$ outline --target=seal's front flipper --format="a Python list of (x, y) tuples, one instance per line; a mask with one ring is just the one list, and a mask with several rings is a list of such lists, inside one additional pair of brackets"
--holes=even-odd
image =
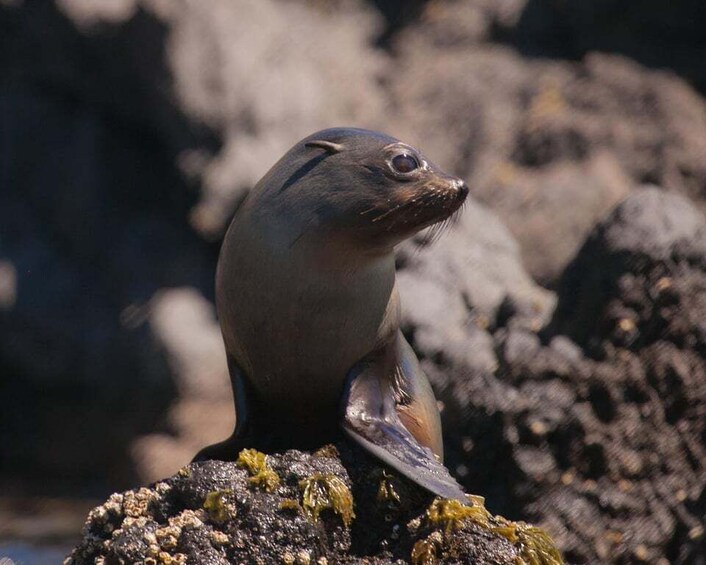
[[(429, 403), (429, 398), (414, 398), (414, 394), (432, 394), (425, 376), (414, 358), (413, 362), (408, 356), (412, 350), (400, 334), (396, 343), (392, 343), (384, 351), (363, 360), (354, 367), (349, 376), (347, 393), (344, 397), (344, 413), (343, 426), (348, 435), (368, 451), (422, 487), (441, 497), (455, 499), (467, 503), (467, 498), (460, 486), (450, 474), (430, 447), (423, 446), (403, 423), (403, 419), (414, 420), (424, 436), (440, 435), (440, 426), (433, 420), (430, 425), (423, 421)], [(432, 443), (441, 444), (439, 437), (433, 439)], [(435, 415), (438, 423), (438, 410)]]
[(223, 441), (206, 447), (199, 451), (192, 461), (214, 460), (231, 461), (236, 460), (241, 450), (247, 447), (252, 447), (246, 436), (249, 426), (250, 418), (247, 380), (244, 373), (238, 364), (232, 357), (228, 355), (228, 367), (232, 384), (235, 405), (236, 425), (234, 432), (229, 438)]

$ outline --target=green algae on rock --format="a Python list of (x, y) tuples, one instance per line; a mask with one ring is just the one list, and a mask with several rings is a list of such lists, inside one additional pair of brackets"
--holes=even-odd
[(239, 466), (245, 468), (249, 471), (252, 476), (249, 480), (249, 483), (270, 493), (275, 491), (279, 485), (280, 481), (279, 476), (267, 465), (267, 457), (265, 454), (253, 449), (243, 449), (240, 453), (235, 463)]
[(377, 501), (383, 504), (392, 505), (396, 505), (400, 503), (400, 496), (397, 491), (394, 483), (392, 479), (392, 475), (388, 471), (383, 471), (383, 475), (380, 481), (377, 493)]
[(316, 473), (300, 482), (300, 486), (303, 490), (302, 501), (302, 506), (309, 516), (316, 522), (323, 510), (330, 509), (340, 516), (346, 526), (349, 526), (355, 516), (353, 508), (353, 500), (350, 490), (341, 479), (331, 474)]
[(438, 562), (438, 551), (444, 541), (440, 532), (436, 531), (426, 538), (416, 542), (412, 550), (411, 559), (412, 565), (436, 565)]
[(278, 508), (283, 511), (304, 512), (304, 510), (301, 505), (297, 500), (291, 498), (287, 498), (280, 501)]
[(562, 557), (548, 533), (542, 529), (523, 522), (513, 523), (515, 530), (515, 534), (520, 547), (523, 559), (528, 565), (562, 565), (563, 561)]
[[(267, 469), (280, 480), (273, 492), (253, 487), (252, 476), (262, 472), (265, 456), (248, 450), (245, 462), (199, 461), (155, 485), (115, 495), (90, 513), (84, 529), (84, 538), (66, 561), (66, 565), (85, 565), (99, 563), (147, 563), (151, 565), (257, 563), (388, 565), (411, 561), (414, 565), (475, 564), (541, 565), (558, 564), (543, 557), (551, 551), (551, 542), (529, 526), (521, 526), (489, 515), (477, 498), (472, 506), (454, 505), (442, 500), (431, 504), (431, 496), (411, 482), (382, 467), (351, 443), (337, 444), (338, 454), (328, 448), (325, 455), (294, 450), (266, 456)], [(381, 476), (398, 496), (399, 503), (385, 486), (385, 496), (378, 498)], [(253, 471), (243, 472), (243, 465), (251, 463)]]
[(234, 493), (232, 489), (224, 489), (209, 492), (203, 504), (203, 508), (208, 512), (210, 517), (214, 520), (220, 522), (233, 518), (236, 512), (234, 504), (227, 500), (233, 497)]
[(314, 452), (315, 457), (338, 458), (340, 454), (336, 448), (333, 444), (326, 444)]
[[(501, 516), (494, 516), (485, 508), (483, 496), (468, 495), (471, 505), (464, 505), (454, 500), (435, 499), (426, 511), (426, 521), (430, 527), (443, 529), (445, 534), (461, 529), (466, 522), (470, 522), (506, 539), (518, 549), (520, 554), (520, 562), (516, 565), (563, 565), (563, 559), (548, 533), (541, 529), (523, 522), (517, 522), (511, 521)], [(427, 539), (416, 543), (413, 552), (413, 562), (416, 554), (420, 563), (427, 563), (422, 559), (427, 559), (431, 551), (429, 544), (425, 545)], [(417, 549), (417, 544), (421, 544)]]

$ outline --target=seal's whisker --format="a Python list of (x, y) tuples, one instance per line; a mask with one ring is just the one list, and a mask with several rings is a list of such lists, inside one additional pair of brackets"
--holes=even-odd
[(375, 205), (359, 213), (361, 216), (365, 215), (371, 212), (376, 210), (378, 207), (379, 206)]
[[(409, 202), (390, 211), (391, 212), (398, 210), (405, 207), (407, 203), (408, 205), (417, 204), (420, 209), (421, 208), (427, 207), (429, 203), (435, 199), (433, 194), (429, 193), (425, 193), (421, 195), (409, 201)], [(404, 214), (399, 213), (397, 217), (390, 224), (387, 228), (387, 232), (391, 230), (401, 222), (399, 221), (404, 219)], [(413, 216), (414, 217), (419, 216), (419, 208)]]
[[(420, 243), (421, 246), (427, 246), (432, 244), (439, 240), (455, 222), (459, 213), (459, 209), (450, 216), (438, 223), (431, 226)], [(445, 197), (444, 200), (449, 199)]]
[(440, 228), (440, 224), (434, 224), (428, 228), (428, 229), (423, 235), (419, 243), (419, 247), (426, 247), (430, 245), (434, 241), (437, 234)]
[(448, 224), (448, 218), (433, 226), (428, 239), (427, 244), (430, 245), (437, 241), (445, 231)]
[(390, 209), (378, 216), (372, 219), (372, 222), (376, 222), (394, 213), (403, 208), (410, 206), (414, 204), (418, 201), (424, 197), (420, 196), (406, 201)]

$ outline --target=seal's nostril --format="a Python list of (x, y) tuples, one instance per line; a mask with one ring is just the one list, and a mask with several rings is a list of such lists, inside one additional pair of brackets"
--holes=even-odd
[(459, 192), (459, 196), (460, 198), (464, 198), (468, 195), (469, 191), (469, 189), (466, 183), (460, 180), (455, 183)]

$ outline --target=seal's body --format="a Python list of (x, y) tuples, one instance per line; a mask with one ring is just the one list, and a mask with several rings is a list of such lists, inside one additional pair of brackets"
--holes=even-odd
[(235, 458), (240, 447), (256, 447), (264, 450), (313, 447), (335, 439), (341, 428), (369, 451), (436, 494), (466, 501), (462, 491), (440, 462), (443, 457), (440, 420), (433, 392), (411, 349), (399, 330), (400, 306), (395, 284), (394, 246), (425, 227), (445, 219), (459, 209), (468, 191), (464, 183), (439, 171), (415, 149), (383, 134), (359, 129), (337, 128), (318, 132), (294, 146), (253, 189), (239, 209), (224, 239), (217, 271), (216, 286), (217, 305), (235, 394), (238, 425), (231, 439), (204, 451), (199, 457)]

